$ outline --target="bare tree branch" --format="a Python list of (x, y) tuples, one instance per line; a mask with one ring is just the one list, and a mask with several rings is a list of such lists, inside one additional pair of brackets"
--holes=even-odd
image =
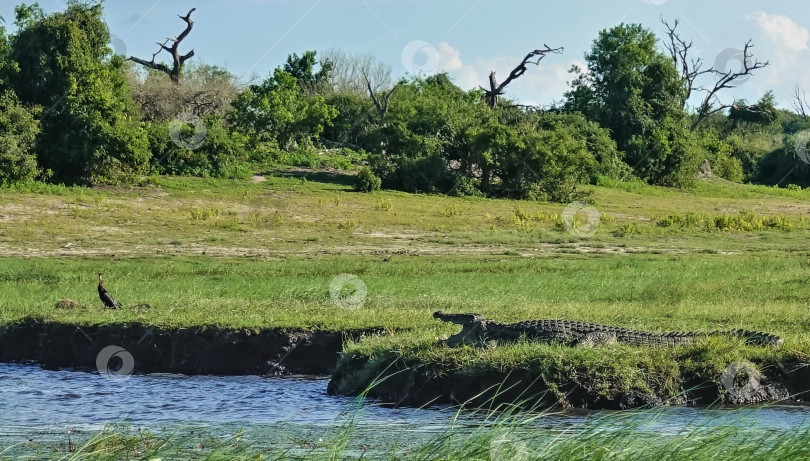
[[(707, 69), (703, 68), (703, 61), (699, 58), (691, 58), (689, 54), (693, 47), (693, 42), (682, 39), (677, 30), (680, 22), (676, 19), (672, 25), (662, 18), (661, 20), (667, 30), (668, 41), (665, 45), (680, 76), (684, 91), (683, 107), (686, 108), (689, 99), (697, 92), (706, 93), (698, 109), (698, 115), (691, 128), (693, 130), (706, 118), (720, 111), (733, 107), (739, 110), (741, 109), (736, 102), (729, 104), (723, 104), (717, 95), (720, 91), (738, 86), (738, 80), (742, 77), (751, 76), (754, 71), (768, 66), (769, 62), (762, 62), (755, 60), (751, 50), (753, 46), (751, 40), (747, 41), (742, 52), (742, 68), (735, 72), (724, 69), (718, 69), (713, 66)], [(711, 89), (697, 85), (698, 78), (707, 74), (712, 74), (716, 77), (716, 81)], [(747, 107), (741, 108), (750, 111), (756, 111)]]
[(794, 100), (792, 101), (792, 105), (805, 122), (808, 118), (808, 112), (810, 112), (810, 104), (807, 100), (806, 92), (800, 88), (798, 83), (795, 88)]
[(680, 22), (677, 18), (672, 26), (662, 18), (661, 21), (667, 29), (667, 34), (669, 42), (664, 44), (668, 50), (676, 68), (680, 72), (680, 76), (685, 92), (682, 103), (684, 108), (696, 89), (695, 82), (699, 76), (713, 72), (713, 69), (703, 69), (703, 61), (699, 58), (695, 59), (689, 57), (689, 53), (693, 46), (693, 41), (687, 42), (680, 37), (677, 32), (677, 28)]
[(506, 80), (498, 85), (495, 71), (492, 71), (489, 76), (489, 89), (483, 88), (488, 106), (491, 108), (496, 108), (501, 95), (505, 94), (505, 88), (514, 80), (522, 76), (527, 70), (527, 65), (530, 64), (538, 65), (546, 55), (553, 53), (560, 54), (565, 49), (561, 47), (553, 49), (544, 44), (545, 49), (538, 49), (528, 53), (524, 59), (510, 73)]
[(392, 71), (390, 66), (380, 62), (371, 54), (365, 55), (350, 53), (333, 48), (322, 52), (322, 63), (328, 63), (332, 66), (332, 70), (328, 76), (331, 90), (338, 93), (349, 93), (367, 97), (368, 92), (365, 77), (371, 81), (374, 91), (377, 92), (384, 88), (390, 88), (392, 81), (391, 75)]
[(361, 72), (365, 80), (368, 92), (378, 112), (380, 120), (380, 124), (384, 124), (385, 117), (388, 111), (390, 99), (393, 94), (400, 86), (401, 82), (399, 82), (392, 87), (387, 93), (383, 93), (383, 97), (381, 101), (376, 94), (374, 89), (365, 69), (361, 69)]
[(727, 104), (722, 103), (717, 95), (721, 90), (736, 87), (735, 81), (745, 76), (750, 76), (755, 71), (767, 67), (769, 62), (762, 62), (755, 60), (751, 50), (753, 46), (751, 40), (747, 41), (743, 50), (742, 68), (737, 71), (726, 71), (713, 68), (711, 70), (717, 78), (713, 88), (699, 88), (700, 91), (704, 91), (706, 94), (698, 110), (698, 117), (693, 124), (691, 128), (693, 130), (706, 118), (716, 113), (734, 106), (737, 103)]
[[(175, 84), (179, 84), (182, 68), (186, 61), (194, 56), (194, 49), (182, 56), (178, 50), (180, 44), (189, 34), (193, 28), (194, 22), (191, 18), (191, 14), (197, 9), (193, 8), (184, 16), (178, 16), (186, 23), (186, 27), (182, 33), (175, 38), (168, 38), (162, 43), (158, 43), (159, 47), (158, 51), (152, 55), (151, 61), (148, 61), (132, 56), (127, 59), (144, 66), (167, 74)], [(171, 68), (164, 64), (155, 62), (156, 57), (161, 51), (165, 51), (171, 54), (173, 62)], [(172, 46), (166, 46), (171, 42)]]

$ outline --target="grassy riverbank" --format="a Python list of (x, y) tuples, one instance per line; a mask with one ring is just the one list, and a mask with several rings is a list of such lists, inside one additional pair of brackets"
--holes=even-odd
[[(642, 376), (672, 377), (674, 364), (697, 363), (692, 369), (714, 370), (739, 359), (763, 365), (805, 361), (810, 351), (810, 251), (808, 247), (810, 191), (735, 185), (717, 180), (702, 182), (691, 192), (626, 183), (593, 188), (593, 205), (601, 217), (594, 236), (577, 236), (565, 228), (564, 205), (390, 193), (360, 194), (351, 192), (350, 177), (337, 173), (284, 172), (243, 181), (167, 178), (146, 179), (141, 187), (94, 189), (36, 186), (3, 190), (0, 200), (0, 282), (0, 322), (6, 324), (30, 317), (73, 324), (139, 323), (169, 327), (218, 326), (228, 328), (292, 327), (337, 330), (383, 326), (390, 333), (349, 346), (349, 354), (433, 364), (444, 370), (486, 368), (504, 371), (530, 363), (576, 363), (617, 385)], [(434, 321), (430, 314), (439, 309), (455, 312), (473, 311), (503, 322), (539, 318), (567, 318), (649, 330), (707, 330), (743, 328), (778, 334), (786, 340), (779, 351), (717, 342), (669, 352), (617, 347), (599, 353), (541, 345), (449, 350), (436, 347), (436, 339), (454, 333), (458, 327)], [(127, 306), (148, 302), (151, 308), (103, 310), (95, 293), (95, 274), (104, 271), (108, 288)], [(340, 274), (353, 274), (362, 284), (350, 283), (330, 295), (330, 286)], [(68, 310), (54, 307), (60, 298), (74, 299), (78, 306)]]

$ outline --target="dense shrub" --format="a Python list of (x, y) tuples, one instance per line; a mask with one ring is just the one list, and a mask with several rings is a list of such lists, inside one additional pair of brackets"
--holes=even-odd
[[(250, 173), (245, 135), (229, 130), (221, 119), (214, 116), (208, 116), (201, 120), (205, 127), (204, 136), (202, 128), (185, 124), (172, 126), (171, 122), (156, 121), (147, 123), (150, 147), (152, 151), (152, 167), (155, 172), (161, 174), (184, 175), (207, 177), (223, 177), (230, 178), (245, 177)], [(180, 130), (180, 143), (170, 135), (170, 127), (176, 134), (178, 126)], [(194, 144), (198, 140), (199, 148)]]
[[(810, 131), (805, 131), (786, 137), (782, 147), (762, 157), (758, 164), (758, 174), (754, 181), (766, 184), (783, 186), (789, 184), (804, 186), (810, 186), (810, 143)], [(798, 148), (803, 140), (805, 144), (803, 151)]]
[(359, 192), (370, 192), (380, 190), (382, 183), (381, 179), (368, 168), (362, 168), (359, 172), (355, 179), (355, 190)]
[(597, 123), (587, 120), (582, 114), (567, 114), (543, 113), (537, 115), (538, 127), (548, 130), (564, 130), (575, 139), (583, 141), (587, 150), (595, 161), (581, 166), (589, 168), (583, 171), (583, 180), (594, 184), (599, 176), (604, 176), (617, 179), (628, 178), (631, 174), (631, 170), (623, 160), (624, 154), (617, 149), (616, 143), (610, 136), (610, 132)]
[(736, 128), (724, 140), (732, 146), (732, 156), (740, 160), (744, 175), (746, 180), (751, 181), (757, 181), (760, 176), (760, 162), (766, 157), (783, 148), (783, 142), (781, 134), (774, 132), (774, 130), (743, 123)]
[(713, 174), (719, 177), (730, 181), (739, 183), (744, 180), (744, 174), (740, 160), (732, 156), (733, 152), (733, 147), (728, 142), (721, 140), (711, 131), (706, 131), (699, 134), (699, 141), (707, 160), (709, 160)]
[(395, 157), (389, 162), (381, 160), (374, 164), (374, 173), (382, 178), (382, 186), (388, 189), (393, 189), (416, 193), (434, 193), (449, 194), (453, 189), (455, 179), (452, 173), (448, 171), (447, 166), (440, 155), (432, 155), (427, 157), (411, 158), (403, 156)]
[(496, 152), (498, 175), (500, 179), (499, 194), (516, 198), (568, 202), (586, 197), (578, 187), (583, 181), (583, 175), (595, 166), (595, 160), (586, 147), (586, 142), (582, 139), (578, 139), (565, 129), (539, 130), (530, 125), (522, 125), (507, 143), (500, 146), (503, 152)]
[(372, 103), (369, 98), (347, 93), (328, 95), (325, 100), (326, 104), (333, 108), (337, 111), (337, 115), (330, 124), (326, 125), (321, 136), (325, 141), (343, 146), (347, 145), (355, 147), (368, 148), (375, 122), (376, 114)]
[(31, 180), (36, 178), (39, 174), (37, 162), (33, 149), (40, 130), (39, 124), (35, 117), (39, 110), (28, 110), (21, 105), (15, 95), (11, 91), (7, 91), (0, 96), (0, 184)]
[(477, 180), (464, 176), (459, 176), (455, 178), (455, 183), (450, 195), (462, 197), (477, 197), (484, 196), (480, 189), (480, 184)]
[(699, 165), (702, 160), (701, 150), (695, 138), (682, 121), (675, 119), (669, 119), (653, 129), (645, 136), (634, 136), (628, 146), (628, 158), (631, 158), (637, 175), (651, 184), (664, 186), (687, 187), (694, 183)]
[(233, 103), (233, 109), (229, 114), (229, 122), (236, 128), (249, 137), (253, 146), (268, 142), (274, 143), (284, 149), (289, 148), (300, 142), (315, 139), (320, 135), (326, 125), (337, 116), (337, 110), (326, 104), (323, 97), (304, 93), (299, 86), (295, 77), (282, 69), (276, 69), (272, 75), (258, 85), (252, 85), (240, 94)]

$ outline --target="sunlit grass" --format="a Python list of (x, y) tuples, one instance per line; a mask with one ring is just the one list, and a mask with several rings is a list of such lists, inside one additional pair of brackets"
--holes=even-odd
[[(242, 256), (393, 253), (446, 254), (448, 245), (457, 253), (481, 255), (555, 253), (559, 243), (576, 243), (579, 247), (624, 248), (670, 252), (777, 250), (794, 245), (810, 228), (810, 192), (702, 181), (694, 191), (615, 183), (610, 187), (593, 187), (593, 204), (602, 218), (595, 236), (583, 239), (567, 233), (560, 219), (566, 204), (556, 204), (412, 194), (388, 191), (366, 194), (352, 192), (349, 177), (337, 174), (309, 181), (283, 172), (263, 182), (173, 177), (148, 178), (138, 187), (93, 189), (32, 184), (0, 189), (0, 255), (40, 256), (151, 256), (159, 254)], [(720, 226), (657, 226), (663, 219), (695, 213)], [(755, 216), (749, 225), (735, 226), (732, 217)]]
[[(563, 318), (613, 324), (639, 329), (672, 330), (734, 328), (758, 329), (792, 338), (805, 336), (810, 329), (810, 314), (805, 301), (810, 298), (808, 253), (762, 255), (719, 255), (703, 254), (659, 255), (642, 253), (618, 256), (606, 254), (545, 256), (532, 259), (507, 255), (485, 258), (470, 256), (328, 256), (284, 259), (183, 257), (93, 258), (0, 258), (1, 305), (0, 319), (4, 324), (31, 315), (54, 321), (97, 323), (137, 321), (164, 326), (293, 327), (336, 329), (384, 326), (393, 329), (417, 329), (434, 333), (450, 330), (430, 316), (435, 310), (473, 311), (504, 322), (532, 318)], [(335, 277), (344, 273), (354, 274), (364, 282), (367, 292), (363, 304), (344, 309), (330, 296), (329, 285)], [(104, 271), (107, 287), (126, 307), (147, 302), (153, 309), (106, 311), (96, 296), (96, 274)], [(53, 306), (62, 298), (72, 299), (82, 308), (61, 311)]]

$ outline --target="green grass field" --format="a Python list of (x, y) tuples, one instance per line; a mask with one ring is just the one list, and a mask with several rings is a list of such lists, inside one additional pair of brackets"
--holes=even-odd
[[(395, 355), (457, 367), (487, 366), (503, 369), (554, 356), (603, 368), (608, 360), (630, 369), (642, 362), (660, 370), (688, 356), (704, 356), (702, 366), (714, 369), (731, 360), (744, 359), (767, 363), (804, 360), (810, 352), (810, 191), (736, 185), (717, 180), (702, 182), (691, 192), (626, 183), (593, 188), (593, 206), (601, 217), (592, 237), (578, 237), (567, 230), (562, 219), (565, 205), (382, 192), (365, 194), (351, 192), (351, 177), (338, 173), (277, 172), (245, 181), (158, 177), (147, 179), (140, 187), (92, 189), (23, 185), (0, 194), (0, 257), (0, 323), (31, 317), (78, 324), (137, 322), (159, 326), (292, 327), (336, 330), (382, 326), (390, 333), (348, 346), (351, 353)], [(459, 328), (432, 320), (432, 312), (476, 312), (501, 321), (541, 318), (567, 318), (649, 330), (708, 330), (741, 328), (779, 334), (786, 346), (776, 351), (719, 342), (666, 352), (618, 347), (599, 354), (544, 345), (518, 345), (482, 350), (437, 348), (436, 339), (454, 333)], [(330, 296), (330, 284), (339, 274), (354, 274), (366, 288), (360, 303), (349, 305)], [(104, 310), (96, 295), (96, 273), (105, 272), (105, 285), (126, 306), (147, 302), (151, 309)], [(74, 299), (80, 307), (69, 311), (54, 307), (60, 298)], [(337, 299), (353, 295), (357, 285), (344, 285)]]

